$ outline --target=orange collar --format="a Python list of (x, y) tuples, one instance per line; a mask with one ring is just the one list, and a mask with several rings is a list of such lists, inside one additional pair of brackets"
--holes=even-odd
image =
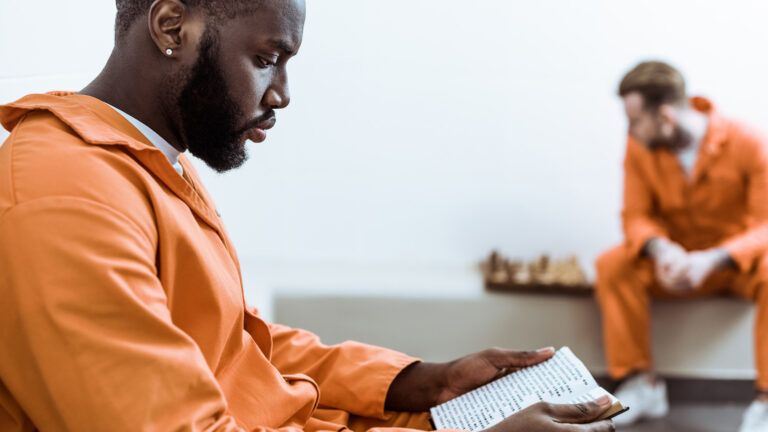
[(210, 225), (222, 231), (213, 203), (205, 193), (196, 171), (183, 155), (178, 159), (192, 184), (180, 177), (163, 153), (153, 145), (127, 120), (107, 104), (95, 98), (71, 92), (51, 92), (46, 94), (34, 94), (26, 96), (13, 103), (0, 106), (0, 122), (9, 132), (30, 112), (38, 110), (48, 111), (72, 129), (84, 142), (94, 145), (112, 145), (121, 146), (134, 155), (138, 161), (183, 200)]
[(702, 151), (708, 154), (715, 154), (719, 152), (727, 141), (727, 124), (716, 109), (714, 105), (709, 99), (698, 96), (690, 98), (690, 103), (692, 108), (708, 116), (708, 127), (702, 142)]
[(43, 110), (53, 113), (58, 119), (66, 124), (87, 143), (102, 145), (122, 145), (138, 151), (150, 150), (155, 147), (122, 116), (105, 103), (95, 98), (70, 92), (51, 92), (46, 94), (31, 94), (9, 104), (0, 106), (0, 121), (7, 130), (12, 130), (25, 115), (32, 111)]

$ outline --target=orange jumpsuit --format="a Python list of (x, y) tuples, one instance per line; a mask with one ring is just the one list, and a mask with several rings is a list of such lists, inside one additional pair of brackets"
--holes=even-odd
[(12, 134), (0, 148), (0, 431), (169, 431), (364, 430), (375, 427), (429, 428), (426, 413), (390, 413), (383, 410), (388, 389), (396, 374), (417, 359), (393, 351), (354, 342), (325, 347), (312, 333), (265, 322), (245, 305), (237, 256), (213, 204), (187, 159), (180, 158), (186, 175), (181, 178), (161, 152), (120, 115), (98, 99), (76, 94), (56, 93), (32, 95), (0, 108), (0, 121)]
[[(764, 286), (768, 279), (768, 152), (765, 139), (746, 127), (719, 115), (709, 101), (703, 98), (692, 98), (691, 103), (694, 108), (708, 115), (709, 125), (691, 176), (687, 177), (675, 154), (665, 150), (651, 151), (629, 137), (625, 159), (624, 202), (622, 214), (625, 242), (601, 255), (597, 261), (597, 298), (603, 314), (603, 331), (609, 371), (612, 377), (619, 379), (636, 370), (646, 370), (652, 367), (649, 310), (651, 297), (684, 299), (722, 293), (734, 294), (756, 302), (755, 347), (758, 376), (757, 387), (768, 390), (768, 289)], [(699, 290), (683, 294), (666, 292), (655, 280), (653, 263), (641, 254), (645, 243), (653, 237), (665, 237), (680, 244), (689, 251), (718, 247), (726, 248), (736, 264), (738, 269), (719, 271), (710, 276)]]

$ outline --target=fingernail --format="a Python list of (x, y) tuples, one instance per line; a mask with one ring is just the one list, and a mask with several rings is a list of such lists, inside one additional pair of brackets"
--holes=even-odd
[(551, 354), (555, 353), (555, 348), (550, 346), (550, 347), (541, 348), (536, 351), (537, 353), (542, 354)]
[(603, 395), (595, 400), (595, 403), (600, 406), (606, 406), (610, 404), (611, 400), (609, 396), (605, 395)]

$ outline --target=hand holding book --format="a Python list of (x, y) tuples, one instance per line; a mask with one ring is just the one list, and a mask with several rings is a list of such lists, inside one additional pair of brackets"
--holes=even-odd
[(555, 354), (555, 348), (545, 348), (533, 351), (521, 351), (493, 348), (477, 352), (446, 363), (437, 363), (417, 362), (404, 369), (391, 384), (386, 400), (386, 409), (392, 411), (426, 411), (434, 406), (448, 401), (485, 385), (501, 377), (525, 367), (533, 366), (549, 359)]
[(526, 431), (547, 432), (611, 432), (615, 430), (610, 420), (599, 420), (611, 406), (611, 399), (606, 396), (603, 400), (576, 404), (552, 404), (544, 402), (540, 402), (522, 410), (485, 430), (485, 432), (522, 432)]
[[(525, 426), (525, 430), (558, 431), (558, 426), (566, 423), (587, 423), (602, 419), (608, 419), (626, 410), (619, 401), (599, 386), (584, 365), (566, 346), (560, 350), (549, 360), (507, 375), (449, 401), (436, 406), (431, 409), (433, 423), (437, 429), (460, 429), (473, 431), (492, 430), (497, 432), (518, 430), (518, 426)], [(582, 430), (612, 430), (610, 422), (590, 424)], [(597, 402), (606, 396), (610, 402), (602, 408)], [(542, 421), (550, 426), (536, 428), (536, 423)], [(524, 421), (534, 423), (520, 423)]]

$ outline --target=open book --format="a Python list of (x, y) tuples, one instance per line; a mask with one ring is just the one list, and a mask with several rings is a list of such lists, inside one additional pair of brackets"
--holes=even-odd
[(550, 359), (537, 365), (519, 370), (454, 399), (430, 409), (433, 424), (436, 429), (462, 429), (470, 431), (481, 431), (500, 422), (507, 417), (529, 406), (541, 401), (560, 404), (567, 404), (591, 401), (608, 394), (613, 404), (603, 415), (601, 419), (611, 418), (627, 410), (618, 399), (599, 386), (585, 366), (568, 347), (563, 347)]

